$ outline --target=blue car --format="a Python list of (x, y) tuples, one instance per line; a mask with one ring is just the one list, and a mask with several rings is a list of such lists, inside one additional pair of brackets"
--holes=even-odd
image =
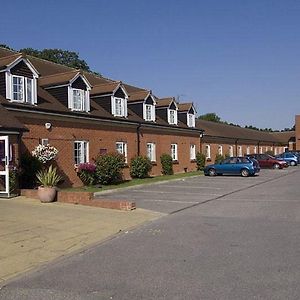
[(276, 158), (286, 161), (290, 166), (295, 166), (297, 165), (299, 161), (297, 160), (299, 159), (298, 156), (293, 153), (289, 152), (284, 152), (284, 153), (277, 155), (276, 154)]
[(247, 157), (229, 157), (231, 158), (227, 158), (221, 162), (216, 164), (212, 164), (205, 167), (204, 172), (205, 176), (213, 176), (227, 174), (233, 174), (240, 175), (243, 177), (253, 176), (254, 175), (260, 171), (260, 167), (258, 162), (255, 159)]

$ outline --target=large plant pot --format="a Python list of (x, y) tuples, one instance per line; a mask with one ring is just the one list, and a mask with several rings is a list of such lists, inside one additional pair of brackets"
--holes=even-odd
[(37, 194), (39, 198), (42, 203), (49, 203), (54, 201), (55, 200), (56, 194), (57, 192), (55, 187), (39, 187), (38, 190)]

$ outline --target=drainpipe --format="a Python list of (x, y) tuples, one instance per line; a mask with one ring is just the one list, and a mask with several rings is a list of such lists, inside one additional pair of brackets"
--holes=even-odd
[(237, 150), (238, 144), (238, 140), (239, 139), (235, 140), (235, 156), (238, 156), (238, 148)]
[(202, 154), (202, 139), (204, 136), (204, 132), (201, 132), (199, 136), (200, 142), (200, 154)]
[(141, 124), (139, 123), (136, 130), (137, 138), (137, 155), (140, 156), (140, 132)]

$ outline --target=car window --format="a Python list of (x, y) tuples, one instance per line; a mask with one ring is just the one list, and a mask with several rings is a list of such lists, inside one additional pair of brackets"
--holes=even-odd
[(233, 164), (237, 163), (237, 158), (233, 157), (234, 158), (230, 158), (230, 162), (229, 163)]
[(222, 163), (224, 164), (228, 164), (231, 163), (231, 158), (226, 158), (228, 159), (224, 159)]
[(249, 160), (245, 157), (241, 158), (240, 159), (241, 163), (249, 163)]

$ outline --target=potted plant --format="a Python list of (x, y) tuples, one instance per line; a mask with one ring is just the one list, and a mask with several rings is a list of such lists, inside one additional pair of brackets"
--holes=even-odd
[(38, 196), (41, 201), (41, 202), (46, 203), (53, 202), (56, 196), (57, 191), (56, 187), (58, 183), (62, 178), (61, 176), (57, 174), (57, 169), (52, 167), (52, 164), (48, 169), (40, 171), (36, 175), (38, 180), (41, 185), (38, 189)]

